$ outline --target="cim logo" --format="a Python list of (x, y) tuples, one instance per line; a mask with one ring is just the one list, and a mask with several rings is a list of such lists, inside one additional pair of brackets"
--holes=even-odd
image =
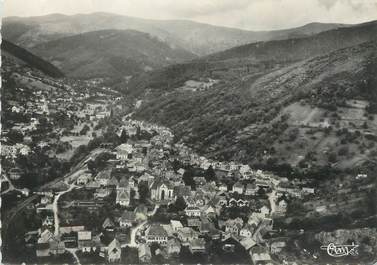
[(356, 256), (358, 255), (358, 251), (357, 248), (360, 247), (353, 242), (352, 243), (351, 245), (338, 245), (333, 243), (329, 243), (326, 247), (326, 245), (322, 246), (321, 247), (322, 250), (326, 250), (328, 254), (329, 255), (333, 257), (342, 257), (351, 255), (352, 256)]

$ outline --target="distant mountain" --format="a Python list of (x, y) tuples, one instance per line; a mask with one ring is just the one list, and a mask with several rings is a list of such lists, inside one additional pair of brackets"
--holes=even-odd
[(32, 51), (59, 67), (67, 76), (84, 78), (101, 77), (119, 77), (130, 76), (142, 72), (147, 72), (171, 64), (189, 60), (196, 58), (196, 55), (179, 48), (172, 48), (165, 43), (148, 34), (132, 30), (102, 30), (100, 31), (94, 31), (62, 38), (37, 45), (32, 48)]
[(377, 21), (371, 21), (373, 22), (364, 23), (352, 26), (329, 30), (308, 37), (298, 38), (276, 41), (261, 42), (249, 44), (237, 47), (205, 57), (204, 59), (215, 60), (225, 60), (233, 58), (247, 58), (252, 61), (267, 61), (271, 60), (278, 61), (293, 61), (308, 58), (342, 48), (359, 44), (369, 40), (373, 40), (377, 38)]
[(230, 159), (256, 163), (269, 161), (273, 163), (288, 163), (294, 165), (304, 165), (306, 161), (321, 165), (336, 161), (333, 153), (344, 156), (343, 144), (349, 144), (350, 148), (340, 167), (349, 168), (359, 161), (364, 161), (373, 153), (377, 154), (377, 149), (370, 139), (377, 130), (377, 116), (368, 110), (368, 106), (377, 100), (377, 22), (329, 31), (305, 38), (267, 42), (247, 45), (235, 48), (183, 64), (170, 66), (130, 80), (126, 93), (141, 99), (143, 103), (134, 114), (137, 118), (160, 123), (173, 129), (177, 136), (203, 154), (222, 159)]
[(65, 77), (61, 70), (56, 67), (50, 63), (37, 56), (30, 52), (10, 42), (5, 39), (2, 39), (1, 48), (2, 56), (10, 56), (15, 58), (21, 61), (29, 66), (29, 67), (34, 68), (52, 77), (58, 77), (56, 78)]
[(165, 91), (180, 86), (186, 81), (191, 78), (211, 77), (216, 79), (220, 79), (228, 82), (244, 78), (249, 75), (265, 73), (299, 61), (340, 49), (360, 44), (369, 41), (377, 40), (377, 21), (373, 21), (368, 23), (322, 32), (312, 36), (301, 38), (254, 43), (232, 48), (228, 50), (199, 58), (190, 62), (170, 66), (166, 68), (157, 70), (142, 76), (136, 77), (131, 80), (128, 93), (143, 93), (144, 88), (150, 88), (161, 89)]
[(18, 17), (9, 17), (3, 19), (2, 32), (3, 36), (17, 44), (26, 47), (32, 47), (43, 42), (86, 32), (108, 29), (130, 29), (145, 32), (157, 37), (161, 40), (166, 42), (173, 47), (180, 47), (199, 55), (204, 55), (223, 50), (244, 44), (254, 42), (308, 36), (324, 31), (345, 26), (341, 24), (332, 24), (312, 23), (304, 26), (286, 30), (266, 31), (250, 31), (224, 27), (210, 25), (191, 21), (179, 20), (151, 20), (106, 13), (95, 13), (91, 14), (81, 14), (69, 16), (58, 14), (53, 14), (45, 16), (24, 18)]

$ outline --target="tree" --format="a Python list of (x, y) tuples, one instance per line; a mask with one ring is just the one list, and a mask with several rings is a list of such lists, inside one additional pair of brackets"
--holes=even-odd
[(193, 177), (194, 179), (194, 173), (192, 169), (193, 168), (190, 168), (186, 169), (183, 175), (183, 180), (186, 186), (191, 186), (194, 190), (195, 188), (195, 183)]
[(90, 159), (87, 163), (87, 166), (88, 168), (92, 173), (95, 172), (96, 166), (94, 161), (92, 160), (94, 159)]
[(302, 215), (305, 211), (305, 210), (304, 206), (302, 202), (298, 200), (294, 200), (288, 203), (287, 211), (287, 214), (295, 216), (300, 215)]
[(12, 131), (11, 129), (7, 135), (10, 141), (14, 143), (18, 143), (23, 141), (24, 136), (23, 136), (22, 132), (21, 132), (17, 130), (12, 129)]
[(336, 153), (332, 152), (330, 153), (329, 153), (328, 157), (328, 161), (331, 163), (335, 163), (337, 161), (337, 157)]
[(81, 129), (80, 134), (81, 135), (85, 135), (90, 129), (90, 128), (86, 123), (85, 126)]
[(144, 203), (147, 199), (149, 195), (149, 190), (148, 183), (145, 181), (141, 181), (138, 186), (139, 195), (140, 201)]
[(187, 205), (183, 197), (182, 196), (178, 196), (175, 202), (173, 203), (175, 204), (171, 204), (169, 208), (170, 211), (175, 212), (183, 211), (187, 206)]
[(205, 173), (205, 177), (207, 182), (215, 181), (217, 180), (215, 171), (214, 170), (211, 164), (206, 171)]
[(123, 129), (121, 133), (120, 139), (121, 143), (127, 143), (127, 142), (129, 138), (127, 131)]
[(177, 172), (182, 166), (181, 162), (176, 159), (174, 159), (173, 163), (172, 161), (172, 166), (174, 171)]

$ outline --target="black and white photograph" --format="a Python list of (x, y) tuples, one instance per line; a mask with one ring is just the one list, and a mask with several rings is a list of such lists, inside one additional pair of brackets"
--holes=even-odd
[(1, 134), (0, 139), (1, 169), (1, 264), (74, 264), (79, 265), (104, 264), (226, 265), (230, 264), (265, 265), (377, 265), (377, 0), (4, 0), (0, 2), (1, 26)]

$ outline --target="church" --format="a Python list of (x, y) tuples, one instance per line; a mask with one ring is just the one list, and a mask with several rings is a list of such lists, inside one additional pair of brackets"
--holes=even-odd
[(157, 201), (169, 201), (174, 199), (174, 188), (172, 184), (167, 180), (161, 179), (156, 179), (152, 184), (150, 188), (151, 192), (151, 199)]

